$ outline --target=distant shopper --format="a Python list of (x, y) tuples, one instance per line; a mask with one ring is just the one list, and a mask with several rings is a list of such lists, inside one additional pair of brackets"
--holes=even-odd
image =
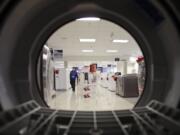
[(78, 76), (77, 72), (75, 68), (74, 67), (70, 73), (70, 82), (73, 92), (75, 92), (76, 78), (77, 80)]

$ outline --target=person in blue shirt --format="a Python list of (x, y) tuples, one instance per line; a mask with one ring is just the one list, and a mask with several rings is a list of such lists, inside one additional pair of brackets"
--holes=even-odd
[(78, 76), (76, 69), (73, 67), (72, 71), (70, 73), (70, 82), (73, 92), (75, 92), (76, 78), (77, 80)]

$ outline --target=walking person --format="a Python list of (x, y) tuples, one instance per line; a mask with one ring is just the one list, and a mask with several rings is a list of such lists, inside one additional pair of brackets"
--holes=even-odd
[(78, 76), (76, 69), (73, 67), (72, 71), (70, 73), (70, 82), (73, 92), (75, 92), (76, 78), (77, 80)]

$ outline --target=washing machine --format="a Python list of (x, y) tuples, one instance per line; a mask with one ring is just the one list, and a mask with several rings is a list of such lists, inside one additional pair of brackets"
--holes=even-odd
[[(111, 1), (107, 0), (25, 0), (21, 1), (9, 0), (4, 0), (0, 2), (0, 14), (1, 18), (0, 25), (0, 102), (1, 106), (0, 121), (0, 134), (5, 134), (9, 135), (13, 134), (50, 135), (57, 135), (61, 134), (78, 135), (88, 134), (93, 135), (114, 135), (118, 134), (127, 135), (141, 134), (162, 135), (166, 134), (171, 135), (176, 135), (180, 134), (180, 89), (180, 59), (180, 5), (178, 0), (115, 0)], [(40, 73), (37, 67), (38, 58), (43, 46), (50, 35), (60, 27), (71, 21), (88, 16), (93, 16), (102, 18), (113, 22), (127, 30), (135, 39), (139, 44), (144, 56), (146, 68), (146, 74), (144, 91), (141, 97), (133, 109), (129, 110), (93, 111), (73, 111), (55, 110), (49, 109), (46, 103), (41, 96), (41, 87), (39, 83), (43, 80), (37, 77)]]

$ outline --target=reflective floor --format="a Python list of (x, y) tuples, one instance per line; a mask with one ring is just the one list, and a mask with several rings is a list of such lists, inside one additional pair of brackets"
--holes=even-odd
[[(139, 98), (123, 98), (115, 94), (115, 92), (110, 91), (107, 89), (102, 87), (98, 84), (93, 84), (89, 85), (90, 90), (85, 92), (84, 87), (86, 87), (87, 86), (83, 84), (76, 86), (76, 91), (74, 92), (70, 89), (63, 91), (58, 91), (56, 92), (56, 96), (50, 104), (50, 107), (54, 109), (71, 110), (94, 111), (93, 110), (99, 111), (102, 110), (115, 110), (128, 109), (133, 108), (138, 99)], [(84, 95), (89, 95), (89, 97), (84, 97)]]

